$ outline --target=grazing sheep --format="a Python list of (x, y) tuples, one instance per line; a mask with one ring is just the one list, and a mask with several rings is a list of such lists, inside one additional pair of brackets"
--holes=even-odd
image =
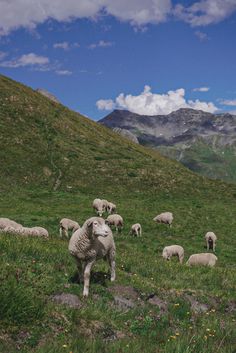
[(43, 237), (48, 238), (49, 236), (48, 232), (45, 228), (39, 227), (35, 227), (29, 228), (31, 227), (26, 227), (16, 228), (9, 226), (10, 227), (6, 227), (3, 231), (9, 234), (12, 234), (26, 236), (32, 236)]
[(112, 214), (116, 212), (116, 205), (114, 203), (110, 202), (109, 201), (106, 209), (109, 214)]
[(138, 223), (135, 224), (134, 223), (131, 227), (130, 233), (135, 236), (141, 236), (142, 234), (142, 229), (140, 224)]
[(107, 200), (103, 199), (102, 201), (103, 205), (103, 209), (105, 213), (106, 212), (108, 211), (108, 207), (109, 203)]
[(205, 236), (205, 238), (207, 246), (207, 250), (208, 250), (212, 249), (215, 253), (216, 242), (217, 238), (215, 234), (212, 232), (207, 232)]
[(60, 227), (59, 231), (60, 233), (60, 237), (64, 236), (62, 235), (64, 234), (68, 239), (68, 231), (71, 230), (72, 230), (72, 234), (73, 233), (78, 229), (80, 228), (80, 225), (76, 222), (72, 220), (67, 218), (64, 218), (60, 220)]
[(0, 218), (0, 229), (3, 229), (7, 227), (12, 227), (16, 229), (21, 228), (22, 226), (22, 225), (15, 222), (16, 221), (11, 220), (8, 218)]
[(158, 215), (154, 218), (153, 217), (153, 221), (158, 222), (156, 223), (161, 223), (168, 224), (170, 227), (173, 221), (173, 214), (170, 212), (165, 212), (163, 213), (162, 213)]
[(83, 296), (88, 296), (89, 292), (90, 274), (91, 269), (97, 259), (104, 258), (108, 260), (111, 270), (111, 281), (115, 281), (115, 251), (116, 253), (115, 245), (111, 229), (106, 224), (104, 219), (97, 217), (92, 217), (85, 222), (82, 227), (75, 232), (72, 236), (69, 242), (69, 251), (72, 256), (76, 258), (79, 275), (83, 275), (84, 283)]
[(98, 199), (94, 199), (92, 206), (97, 213), (98, 216), (102, 217), (102, 215), (104, 211), (104, 207), (103, 202), (102, 200), (97, 198)]
[(182, 246), (176, 245), (170, 245), (172, 246), (167, 246), (163, 249), (162, 256), (164, 259), (169, 260), (173, 256), (178, 256), (179, 260), (180, 263), (182, 264), (184, 257), (184, 250)]
[(116, 214), (112, 214), (107, 217), (106, 222), (109, 226), (114, 226), (117, 232), (118, 230), (121, 231), (122, 229), (124, 224), (123, 219), (120, 215)]
[(194, 254), (190, 256), (186, 264), (190, 266), (195, 265), (203, 265), (212, 267), (215, 266), (216, 260), (217, 262), (217, 258), (214, 254), (210, 253), (200, 253), (198, 254)]

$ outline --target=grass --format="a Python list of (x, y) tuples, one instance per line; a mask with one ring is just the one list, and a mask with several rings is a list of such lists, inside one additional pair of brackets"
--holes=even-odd
[[(235, 255), (236, 241), (234, 230), (236, 225), (235, 214), (236, 186), (217, 181), (208, 180), (189, 171), (177, 163), (160, 156), (157, 152), (133, 144), (103, 127), (57, 104), (51, 102), (30, 89), (4, 77), (0, 77), (0, 108), (1, 150), (0, 188), (1, 194), (0, 217), (9, 217), (27, 226), (41, 225), (47, 228), (50, 234), (49, 240), (0, 234), (0, 352), (45, 353), (114, 352), (175, 353), (236, 353), (235, 323), (235, 280), (236, 276)], [(72, 281), (76, 271), (74, 260), (68, 255), (68, 240), (59, 238), (59, 221), (63, 216), (75, 219), (81, 224), (94, 213), (90, 204), (96, 196), (115, 202), (125, 222), (125, 227), (121, 234), (115, 234), (117, 253), (117, 280), (112, 284), (104, 275), (107, 271), (107, 264), (102, 261), (96, 263), (90, 289), (90, 298), (82, 300), (82, 286)], [(163, 246), (180, 243), (184, 248), (186, 260), (193, 253), (205, 251), (204, 234), (210, 230), (218, 235), (216, 254), (219, 259), (216, 268), (189, 268), (173, 259), (166, 263), (161, 257)], [(141, 304), (129, 310), (121, 311), (116, 307), (110, 289), (117, 285), (134, 287), (139, 295)], [(52, 296), (59, 293), (77, 294), (83, 303), (79, 310), (53, 303)], [(173, 228), (155, 224), (152, 220), (156, 214), (168, 210), (174, 213)], [(143, 229), (143, 238), (134, 238), (128, 235), (131, 224), (141, 222)], [(158, 307), (150, 304), (146, 298), (154, 294), (167, 303), (163, 314)], [(199, 302), (207, 305), (207, 311), (196, 313), (191, 308), (188, 296)], [(111, 339), (120, 333), (121, 339)], [(11, 136), (7, 133), (11, 125)], [(59, 169), (63, 175), (59, 179)]]

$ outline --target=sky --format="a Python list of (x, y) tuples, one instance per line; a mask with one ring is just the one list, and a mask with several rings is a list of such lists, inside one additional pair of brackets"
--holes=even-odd
[(236, 0), (87, 0), (0, 0), (0, 73), (35, 89), (42, 88), (55, 95), (64, 105), (95, 120), (102, 118), (115, 109), (126, 109), (136, 113), (150, 115), (167, 114), (180, 108), (188, 108), (199, 109), (213, 113), (231, 112), (236, 114)]

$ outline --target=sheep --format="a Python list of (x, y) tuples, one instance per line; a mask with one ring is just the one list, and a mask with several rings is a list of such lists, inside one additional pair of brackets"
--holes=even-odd
[(98, 216), (102, 217), (102, 215), (104, 212), (104, 207), (103, 202), (102, 200), (97, 198), (98, 199), (94, 199), (92, 206), (97, 213)]
[(168, 246), (164, 247), (162, 254), (162, 257), (167, 260), (171, 260), (169, 259), (173, 256), (178, 256), (179, 260), (180, 263), (182, 264), (184, 257), (184, 250), (182, 246), (176, 245), (170, 245), (172, 246)]
[(60, 227), (59, 231), (60, 233), (60, 237), (64, 236), (62, 235), (64, 234), (68, 239), (68, 230), (72, 230), (72, 234), (73, 233), (78, 229), (80, 228), (80, 225), (76, 222), (72, 220), (67, 218), (64, 218), (60, 220)]
[(23, 225), (19, 224), (16, 222), (8, 218), (0, 218), (0, 229), (3, 229), (7, 227), (12, 227), (16, 229), (23, 227), (21, 226)]
[(94, 264), (98, 259), (105, 258), (108, 260), (111, 270), (111, 281), (115, 281), (115, 256), (116, 250), (112, 232), (110, 228), (106, 224), (104, 219), (99, 217), (92, 217), (87, 220), (83, 225), (81, 229), (80, 227), (72, 236), (69, 242), (69, 247), (68, 245), (69, 252), (76, 260), (79, 273), (79, 276), (83, 276), (84, 281), (83, 296), (87, 297), (89, 293), (90, 274), (91, 269)]
[(35, 227), (29, 228), (31, 227), (27, 227), (15, 228), (10, 226), (5, 228), (4, 229), (3, 231), (9, 234), (12, 234), (24, 236), (35, 236), (47, 238), (49, 237), (48, 231), (44, 228), (40, 227)]
[(103, 205), (103, 209), (105, 213), (106, 212), (108, 211), (109, 202), (107, 200), (103, 199), (102, 201)]
[(116, 230), (117, 233), (118, 229), (120, 232), (122, 229), (124, 224), (123, 219), (120, 215), (116, 214), (112, 214), (107, 217), (106, 222), (109, 226), (114, 226)]
[(212, 249), (215, 253), (216, 242), (217, 238), (215, 234), (212, 232), (207, 232), (205, 236), (205, 238), (207, 246), (207, 250), (208, 250)]
[(110, 202), (109, 201), (106, 209), (109, 214), (112, 214), (116, 212), (116, 205), (114, 203)]
[(142, 229), (140, 224), (138, 223), (135, 224), (134, 223), (131, 227), (130, 233), (135, 236), (141, 236), (142, 234)]
[(158, 215), (154, 218), (153, 217), (153, 221), (158, 222), (156, 223), (161, 223), (168, 224), (171, 228), (171, 225), (173, 221), (173, 214), (170, 212), (165, 212), (163, 213), (162, 213)]
[(210, 253), (200, 253), (198, 254), (194, 254), (190, 256), (186, 264), (189, 266), (196, 265), (203, 265), (212, 267), (215, 266), (216, 262), (218, 259), (214, 254)]

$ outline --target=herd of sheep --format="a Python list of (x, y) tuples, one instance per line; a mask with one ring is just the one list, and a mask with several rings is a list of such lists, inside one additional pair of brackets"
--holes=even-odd
[[(97, 260), (103, 258), (109, 261), (111, 273), (111, 281), (115, 281), (115, 259), (116, 249), (111, 227), (115, 227), (116, 231), (122, 231), (124, 224), (123, 218), (116, 212), (116, 206), (114, 203), (96, 198), (93, 202), (92, 206), (98, 216), (87, 219), (81, 228), (79, 223), (67, 218), (61, 219), (59, 226), (60, 237), (65, 236), (69, 239), (69, 231), (71, 231), (72, 235), (69, 241), (69, 252), (76, 260), (80, 282), (84, 282), (83, 296), (88, 296), (89, 291), (90, 273), (92, 267)], [(49, 237), (48, 231), (44, 228), (40, 227), (34, 227), (30, 228), (22, 226), (14, 221), (7, 218), (0, 218), (0, 232), (27, 236), (39, 236), (47, 238)], [(187, 261), (187, 265), (206, 265), (212, 267), (216, 265), (217, 257), (212, 253), (201, 253), (191, 255)], [(178, 245), (171, 245), (164, 248), (161, 256), (166, 260), (170, 260), (172, 256), (177, 256), (182, 265), (184, 258), (184, 250), (182, 246)], [(173, 214), (170, 212), (165, 212), (156, 216), (153, 220), (158, 223), (168, 224), (170, 228), (173, 221)], [(205, 236), (206, 245), (208, 251), (212, 249), (214, 253), (215, 251), (217, 236), (212, 232), (207, 232)], [(138, 223), (131, 225), (130, 234), (138, 237), (142, 235), (142, 229), (141, 224)], [(109, 213), (106, 219), (102, 218), (105, 212)]]

